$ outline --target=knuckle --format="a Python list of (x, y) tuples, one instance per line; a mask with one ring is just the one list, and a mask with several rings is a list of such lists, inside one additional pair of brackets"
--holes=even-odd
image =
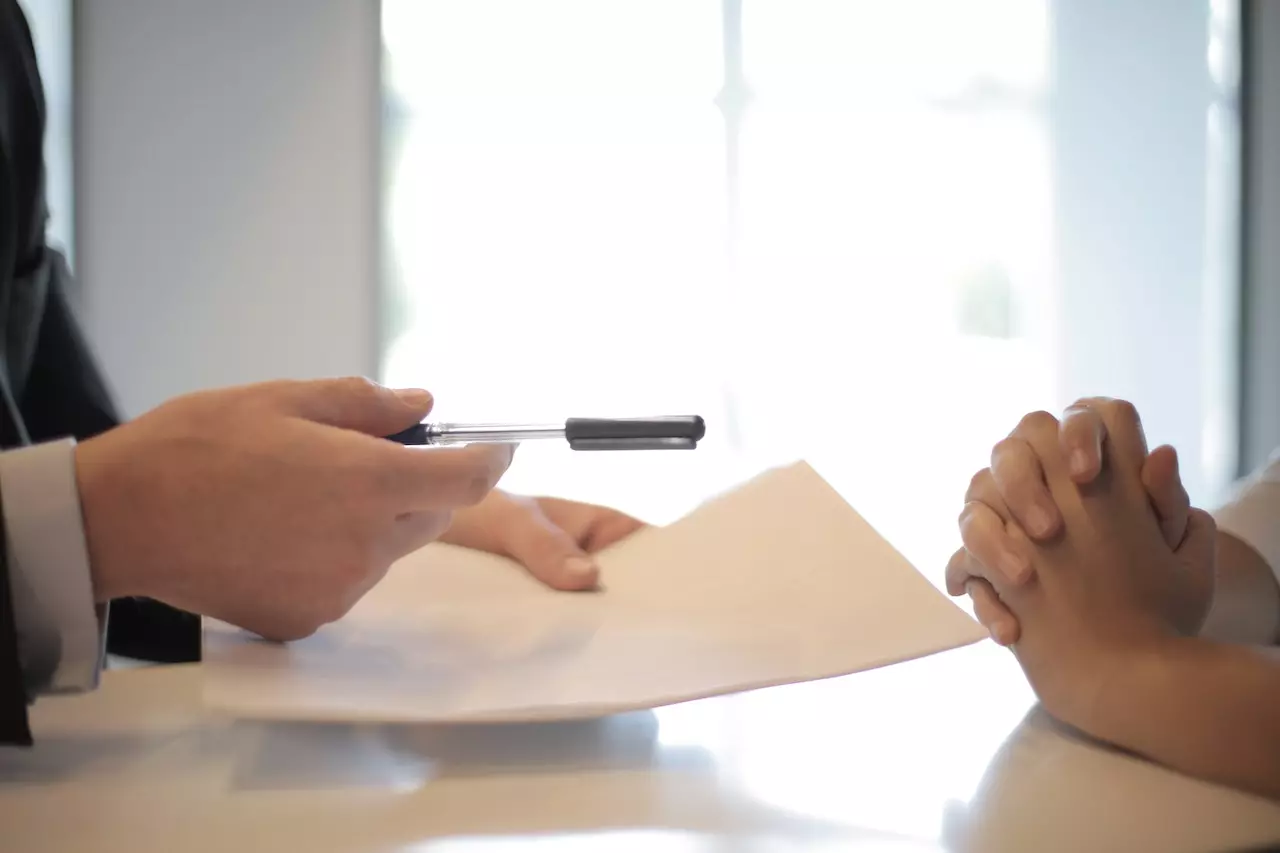
[(377, 395), (382, 388), (370, 379), (362, 376), (348, 376), (338, 380), (340, 390), (344, 394), (354, 398), (366, 398)]
[(493, 452), (486, 457), (486, 465), (482, 478), (482, 491), (481, 498), (487, 496), (496, 486), (506, 472), (512, 460), (511, 450), (504, 448), (495, 448)]
[(1101, 427), (1101, 418), (1096, 408), (1071, 408), (1066, 410), (1061, 424), (1061, 428), (1064, 439), (1077, 443), (1087, 441), (1092, 433), (1096, 432)]
[(427, 537), (433, 540), (439, 538), (452, 526), (454, 513), (448, 510), (432, 513), (432, 518), (426, 523)]
[(979, 542), (983, 537), (984, 528), (982, 512), (983, 507), (979, 502), (971, 501), (965, 505), (958, 517), (958, 524), (965, 547), (970, 548), (975, 542)]
[(1005, 456), (1021, 447), (1024, 443), (1020, 440), (1011, 436), (1002, 439), (993, 446), (992, 455), (993, 459)]
[[(990, 550), (990, 537), (981, 524), (971, 521), (961, 525), (961, 538), (964, 545), (971, 555), (985, 553)], [(975, 557), (971, 560), (974, 565), (981, 565), (981, 561)]]
[(303, 383), (298, 380), (288, 379), (274, 379), (245, 385), (235, 386), (229, 388), (198, 391), (186, 396), (193, 397), (198, 397), (202, 395), (227, 395), (233, 398), (246, 399), (264, 399), (271, 400), (295, 395)]
[(496, 447), (468, 448), (457, 452), (457, 456), (444, 474), (446, 482), (440, 483), (450, 497), (449, 504), (453, 506), (471, 506), (482, 502), (494, 489), (509, 465), (510, 453)]
[(268, 381), (256, 385), (244, 387), (254, 390), (261, 390), (273, 395), (282, 394), (286, 395), (295, 394), (306, 389), (309, 383), (304, 380), (296, 379), (280, 379)]
[(970, 560), (967, 550), (962, 547), (955, 552), (946, 567), (945, 576), (948, 591), (952, 596), (963, 594), (965, 583), (973, 574), (969, 565)]
[(993, 480), (999, 481), (1003, 475), (1026, 472), (1030, 467), (1030, 447), (1025, 441), (1014, 437), (1008, 437), (1000, 441), (993, 449), (991, 457), (991, 468)]
[(403, 523), (408, 526), (403, 530), (408, 537), (396, 543), (398, 548), (392, 559), (397, 559), (430, 542), (438, 540), (452, 526), (453, 512), (449, 510), (433, 510), (419, 513), (405, 519)]
[(514, 448), (509, 445), (499, 445), (491, 448), (490, 452), (486, 457), (486, 461), (489, 467), (489, 475), (491, 479), (491, 487), (496, 484), (507, 471), (514, 459)]
[(1102, 397), (1081, 397), (1072, 402), (1064, 411), (1077, 416), (1084, 415), (1096, 415), (1100, 409), (1104, 408), (1112, 401), (1108, 398)]
[(972, 476), (965, 496), (966, 504), (976, 500), (980, 500), (982, 496), (988, 492), (992, 483), (992, 473), (990, 468), (983, 468)]
[(1036, 436), (1051, 430), (1055, 435), (1059, 425), (1058, 419), (1046, 411), (1040, 410), (1025, 414), (1014, 431), (1014, 435)]
[(466, 505), (474, 505), (480, 503), (490, 492), (496, 482), (496, 478), (490, 470), (476, 474), (469, 478), (463, 490)]
[(1110, 402), (1109, 407), (1114, 416), (1126, 422), (1132, 423), (1136, 423), (1140, 420), (1138, 411), (1135, 405), (1131, 402), (1127, 400), (1118, 399)]

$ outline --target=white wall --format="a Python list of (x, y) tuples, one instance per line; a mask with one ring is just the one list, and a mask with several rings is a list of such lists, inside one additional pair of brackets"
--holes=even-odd
[(1242, 457), (1247, 469), (1263, 464), (1280, 445), (1280, 337), (1275, 332), (1280, 319), (1280, 242), (1275, 238), (1280, 231), (1280, 122), (1280, 3), (1254, 1), (1251, 5), (1250, 70), (1253, 80), (1247, 91), (1246, 107), (1252, 115), (1246, 167), (1247, 174), (1245, 257), (1247, 276), (1243, 330), (1245, 337), (1244, 416)]
[(1224, 223), (1212, 221), (1206, 183), (1224, 181), (1223, 174), (1209, 175), (1208, 119), (1212, 93), (1207, 55), (1210, 4), (1195, 0), (1058, 0), (1053, 5), (1053, 54), (1054, 242), (1059, 295), (1061, 403), (1086, 395), (1122, 396), (1137, 403), (1152, 443), (1173, 443), (1181, 453), (1182, 475), (1193, 498), (1210, 503), (1235, 473), (1234, 305), (1236, 286), (1222, 258), (1213, 256), (1211, 238)]
[(49, 241), (64, 250), (73, 264), (74, 230), (72, 133), (73, 129), (72, 86), (73, 62), (71, 9), (73, 0), (20, 0), (20, 5), (28, 19), (38, 59), (46, 103), (46, 122), (44, 146), (46, 173), (46, 193), (50, 214), (47, 232)]
[(376, 367), (378, 75), (378, 4), (372, 0), (96, 0), (76, 3), (78, 269), (86, 325), (125, 413), (133, 415), (187, 390), (268, 378), (373, 373)]

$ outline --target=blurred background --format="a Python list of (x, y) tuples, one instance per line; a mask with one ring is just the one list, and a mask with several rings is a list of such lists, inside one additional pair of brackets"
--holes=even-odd
[(50, 96), (49, 150), (55, 238), (72, 250), (81, 312), (126, 414), (192, 389), (276, 377), (359, 373), (435, 391), (440, 419), (538, 421), (577, 415), (703, 414), (711, 432), (696, 454), (572, 454), (561, 446), (524, 446), (506, 482), (510, 489), (604, 501), (662, 523), (767, 466), (804, 457), (936, 583), (958, 538), (954, 524), (969, 477), (1025, 411), (1061, 408), (1080, 395), (1124, 396), (1138, 403), (1151, 443), (1175, 443), (1193, 499), (1209, 505), (1280, 436), (1274, 332), (1280, 324), (1265, 234), (1280, 199), (1280, 175), (1256, 138), (1275, 132), (1261, 80), (1276, 72), (1256, 44), (1280, 31), (1276, 7), (1225, 0), (272, 0), (28, 0)]
[(508, 482), (514, 488), (565, 490), (665, 519), (719, 484), (792, 457), (806, 457), (922, 568), (942, 567), (956, 540), (954, 520), (967, 479), (1023, 413), (1041, 407), (1057, 410), (1081, 394), (1123, 395), (1137, 401), (1155, 440), (1178, 445), (1192, 493), (1209, 499), (1234, 475), (1229, 322), (1236, 264), (1238, 18), (1231, 4), (1025, 0), (671, 0), (641, 3), (584, 0), (453, 2), (386, 0), (383, 4), (386, 287), (384, 294), (382, 369), (389, 382), (432, 386), (449, 416), (499, 418), (696, 411), (706, 415), (713, 433), (698, 458), (568, 458), (561, 448), (529, 447)]

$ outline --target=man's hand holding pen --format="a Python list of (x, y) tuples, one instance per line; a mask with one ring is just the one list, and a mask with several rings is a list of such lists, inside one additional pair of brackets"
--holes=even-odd
[(593, 587), (596, 577), (588, 553), (632, 532), (640, 523), (612, 511), (568, 502), (527, 502), (490, 492), (510, 464), (515, 445), (494, 443), (424, 451), (383, 439), (421, 421), (432, 408), (431, 394), (421, 390), (394, 391), (360, 378), (303, 382), (276, 382), (205, 392), (179, 398), (77, 447), (76, 466), (96, 600), (142, 595), (241, 626), (273, 640), (301, 638), (345, 614), (398, 558), (445, 534), (460, 510), (450, 541), (508, 555), (524, 562), (538, 578), (559, 589)]

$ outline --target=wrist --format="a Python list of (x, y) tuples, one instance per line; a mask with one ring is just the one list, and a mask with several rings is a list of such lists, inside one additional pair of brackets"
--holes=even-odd
[(1165, 626), (1140, 620), (1141, 624), (1131, 621), (1121, 633), (1097, 632), (1076, 633), (1070, 644), (1036, 642), (1039, 638), (1024, 631), (1024, 640), (1015, 646), (1015, 651), (1044, 709), (1056, 719), (1097, 737), (1102, 737), (1101, 730), (1107, 728), (1116, 707), (1123, 708), (1134, 673), (1146, 669), (1165, 656), (1170, 643), (1178, 636)]
[(1163, 679), (1176, 660), (1183, 645), (1196, 640), (1171, 635), (1154, 638), (1149, 641), (1107, 653), (1097, 664), (1097, 675), (1089, 690), (1082, 692), (1078, 701), (1061, 716), (1064, 721), (1094, 737), (1123, 746), (1128, 742), (1127, 733), (1159, 713), (1159, 709), (1151, 707), (1150, 699), (1154, 694), (1145, 686)]
[(76, 478), (95, 602), (104, 602), (117, 598), (148, 594), (131, 570), (135, 562), (122, 553), (116, 540), (121, 532), (112, 517), (119, 511), (127, 511), (125, 496), (112, 485), (115, 478), (105, 435), (77, 444), (74, 454)]

